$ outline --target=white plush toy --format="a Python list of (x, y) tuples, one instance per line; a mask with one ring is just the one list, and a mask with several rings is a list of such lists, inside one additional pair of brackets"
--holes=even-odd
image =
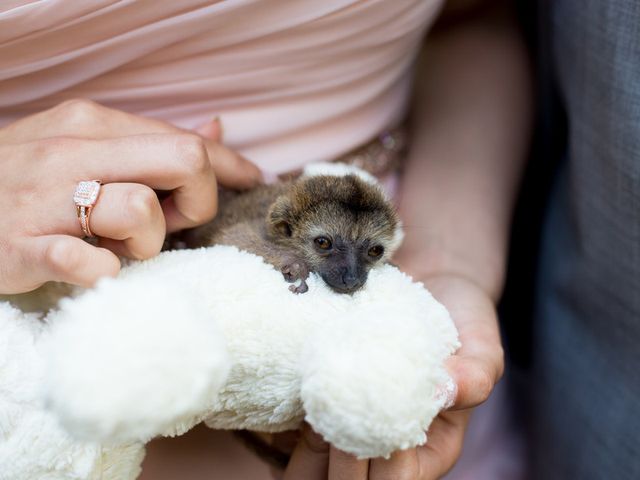
[(214, 428), (241, 429), (275, 432), (298, 427), (304, 419), (334, 446), (361, 457), (388, 456), (392, 451), (424, 444), (428, 426), (445, 400), (435, 392), (449, 380), (442, 362), (458, 348), (457, 332), (445, 308), (420, 285), (389, 264), (371, 271), (366, 286), (352, 296), (334, 293), (312, 273), (307, 294), (293, 295), (279, 272), (258, 257), (232, 247), (218, 246), (205, 249), (166, 252), (151, 260), (128, 266), (117, 279), (104, 279), (93, 289), (63, 301), (43, 319), (0, 302), (0, 480), (135, 479), (139, 474), (146, 441), (157, 435), (180, 435), (201, 421)]

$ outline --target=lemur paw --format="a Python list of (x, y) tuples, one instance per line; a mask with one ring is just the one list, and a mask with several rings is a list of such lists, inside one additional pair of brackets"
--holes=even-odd
[(308, 291), (308, 286), (305, 280), (301, 279), (299, 285), (290, 285), (289, 288), (290, 291), (296, 294), (300, 294), (304, 293)]
[(284, 278), (287, 282), (292, 283), (298, 280), (304, 280), (308, 277), (309, 273), (308, 269), (304, 263), (297, 261), (296, 261), (286, 264), (281, 268), (281, 272)]
[(297, 294), (308, 292), (308, 286), (305, 280), (309, 277), (309, 269), (303, 262), (297, 261), (293, 261), (282, 266), (281, 271), (285, 280), (290, 283), (300, 281), (299, 285), (290, 285), (289, 290)]

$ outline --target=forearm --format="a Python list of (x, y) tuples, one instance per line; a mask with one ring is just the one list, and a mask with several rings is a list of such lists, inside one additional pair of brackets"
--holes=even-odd
[(414, 109), (414, 137), (403, 175), (399, 210), (406, 227), (405, 243), (398, 255), (399, 262), (413, 274), (422, 278), (445, 272), (463, 276), (481, 286), (495, 300), (500, 294), (504, 278), (509, 226), (515, 194), (526, 155), (531, 121), (531, 88), (526, 53), (512, 16), (499, 6), (449, 23), (429, 36), (419, 62)]

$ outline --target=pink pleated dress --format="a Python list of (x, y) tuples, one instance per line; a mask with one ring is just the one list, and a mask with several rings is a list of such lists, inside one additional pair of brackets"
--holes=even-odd
[(333, 159), (363, 144), (388, 127), (401, 123), (406, 113), (411, 81), (411, 67), (426, 31), (441, 6), (443, 0), (165, 0), (161, 1), (71, 0), (5, 0), (0, 3), (0, 125), (72, 98), (89, 98), (107, 106), (169, 121), (183, 128), (195, 128), (219, 116), (224, 127), (224, 142), (266, 170), (276, 173), (293, 170), (309, 162)]

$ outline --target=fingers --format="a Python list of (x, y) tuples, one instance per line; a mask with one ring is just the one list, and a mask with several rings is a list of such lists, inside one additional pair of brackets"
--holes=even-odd
[(454, 355), (446, 361), (447, 368), (457, 388), (456, 397), (450, 409), (457, 410), (471, 408), (477, 406), (487, 400), (499, 378), (496, 368), (489, 362), (482, 358), (458, 355)]
[[(262, 182), (262, 175), (260, 169), (247, 159), (221, 144), (222, 134), (222, 126), (218, 117), (201, 126), (195, 132), (199, 134), (211, 165), (220, 184), (226, 187), (236, 189), (245, 189), (254, 187)], [(76, 109), (93, 111), (92, 116), (99, 116), (103, 121), (91, 128), (94, 138), (114, 138), (120, 136), (155, 134), (178, 134), (193, 135), (193, 133), (158, 120), (141, 117), (124, 112), (110, 109), (96, 104), (80, 102), (79, 107), (76, 103)], [(108, 121), (109, 128), (105, 129), (104, 121)], [(109, 136), (104, 136), (105, 130), (110, 132)], [(81, 117), (90, 116), (81, 113)]]
[(328, 473), (328, 480), (368, 480), (369, 460), (359, 460), (352, 455), (339, 450), (331, 446), (330, 451)]
[(263, 434), (271, 436), (268, 442), (270, 445), (279, 451), (285, 453), (290, 456), (292, 453), (301, 437), (301, 430), (292, 430), (271, 434)]
[(297, 480), (301, 479), (310, 480), (327, 480), (329, 465), (329, 455), (330, 449), (328, 444), (324, 442), (321, 436), (316, 433), (307, 425), (305, 425), (301, 439), (295, 449), (290, 460), (284, 475), (283, 480)]
[(455, 401), (451, 409), (455, 410), (475, 407), (487, 400), (495, 385), (501, 378), (504, 366), (503, 352), (498, 335), (496, 340), (489, 340), (460, 328), (460, 340), (463, 345), (458, 352), (446, 360), (446, 366), (457, 388)]
[(458, 329), (461, 346), (457, 353), (447, 360), (447, 368), (458, 389), (453, 409), (464, 409), (476, 406), (487, 399), (493, 387), (502, 375), (504, 364), (503, 355), (495, 307), (490, 297), (475, 283), (463, 277), (446, 273), (426, 279), (425, 284), (437, 299), (447, 307)]
[(435, 418), (427, 434), (427, 443), (416, 450), (418, 459), (420, 480), (435, 480), (441, 478), (452, 468), (462, 451), (463, 441), (471, 410), (464, 411), (446, 412)]
[[(246, 189), (254, 187), (263, 182), (261, 171), (257, 166), (236, 152), (222, 145), (223, 126), (217, 116), (210, 122), (206, 123), (195, 130), (202, 138), (211, 164), (219, 183), (226, 187), (234, 189)], [(108, 109), (117, 119), (118, 132), (122, 135), (134, 135), (160, 133), (180, 133), (189, 134), (190, 132), (157, 120), (137, 116), (123, 112)]]
[(48, 235), (46, 236), (25, 238), (18, 249), (24, 272), (19, 278), (22, 287), (21, 291), (26, 291), (34, 289), (48, 281), (59, 281), (87, 287), (93, 286), (98, 279), (105, 276), (115, 276), (120, 268), (120, 263), (116, 255), (106, 249), (95, 247), (80, 239), (64, 235)]
[(302, 436), (295, 449), (285, 472), (283, 479), (288, 480), (306, 479), (311, 480), (367, 480), (369, 460), (359, 460), (355, 457), (330, 446), (306, 424), (303, 429)]
[(75, 181), (96, 178), (105, 183), (135, 183), (144, 184), (154, 189), (172, 191), (172, 195), (164, 200), (162, 204), (166, 220), (167, 230), (172, 231), (195, 226), (207, 222), (215, 215), (217, 207), (217, 192), (215, 175), (209, 161), (202, 139), (194, 135), (174, 135), (152, 134), (117, 138), (108, 140), (58, 139), (48, 145), (40, 143), (38, 153), (53, 164), (48, 168), (61, 167), (66, 168)]
[(369, 480), (412, 480), (423, 479), (420, 475), (420, 466), (416, 448), (406, 450), (394, 452), (389, 459), (379, 458), (372, 459), (369, 468)]
[(102, 186), (99, 198), (90, 216), (90, 227), (94, 235), (101, 237), (99, 244), (119, 255), (137, 259), (151, 258), (160, 252), (166, 235), (166, 227), (163, 212), (159, 201), (154, 191), (146, 185), (122, 183), (113, 183)]
[[(85, 99), (75, 99), (64, 102), (49, 110), (25, 118), (11, 125), (7, 131), (0, 132), (0, 140), (4, 134), (10, 136), (13, 142), (34, 140), (38, 138), (69, 137), (92, 139), (111, 139), (130, 136), (153, 134), (194, 134), (162, 121), (140, 116), (109, 108)], [(200, 136), (212, 167), (221, 185), (236, 189), (244, 189), (254, 187), (262, 182), (261, 172), (254, 164), (232, 150), (221, 145), (222, 127), (218, 117), (210, 122), (199, 127), (196, 131)]]

